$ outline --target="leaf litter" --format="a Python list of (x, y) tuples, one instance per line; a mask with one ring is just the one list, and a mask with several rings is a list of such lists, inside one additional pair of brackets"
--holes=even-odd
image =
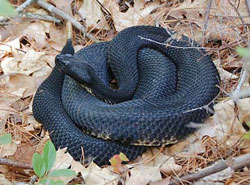
[[(128, 10), (121, 12), (118, 4), (114, 1), (103, 0), (99, 2), (110, 12), (116, 32), (131, 26), (143, 24), (159, 24), (166, 28), (170, 28), (195, 40), (205, 47), (212, 56), (218, 69), (222, 80), (221, 87), (221, 94), (217, 103), (214, 108), (214, 115), (207, 120), (200, 129), (183, 141), (162, 150), (157, 148), (151, 149), (135, 160), (126, 165), (121, 163), (117, 166), (108, 166), (100, 167), (91, 162), (87, 167), (76, 161), (63, 149), (57, 150), (57, 160), (54, 169), (71, 168), (80, 174), (81, 180), (88, 185), (95, 184), (153, 184), (170, 183), (171, 179), (197, 171), (208, 166), (221, 159), (225, 159), (243, 154), (249, 153), (250, 141), (242, 138), (247, 131), (244, 123), (250, 120), (250, 98), (239, 99), (235, 104), (228, 96), (236, 86), (239, 79), (242, 66), (242, 60), (235, 52), (235, 46), (247, 47), (249, 31), (246, 25), (250, 23), (249, 13), (244, 1), (213, 1), (209, 13), (207, 14), (208, 0), (164, 1), (156, 0), (152, 2), (143, 1), (125, 2)], [(41, 128), (40, 124), (36, 122), (32, 116), (32, 98), (39, 84), (48, 76), (54, 65), (54, 56), (59, 53), (65, 42), (66, 36), (64, 27), (59, 27), (49, 22), (38, 20), (20, 20), (22, 25), (16, 24), (17, 31), (10, 30), (6, 37), (6, 31), (0, 30), (0, 76), (0, 135), (11, 132), (13, 139), (11, 144), (0, 146), (0, 157), (6, 157), (25, 162), (30, 163), (34, 152), (41, 152), (45, 142), (49, 137)], [(109, 26), (97, 1), (80, 1), (74, 5), (79, 11), (74, 16), (76, 20), (83, 22), (88, 30), (94, 32), (97, 38), (110, 39), (108, 35)], [(224, 183), (229, 184), (242, 182), (250, 184), (249, 175), (245, 174), (250, 171), (246, 166), (244, 170), (236, 171), (228, 169), (214, 174), (202, 179), (196, 183)], [(11, 173), (10, 168), (2, 165), (0, 167), (2, 173), (0, 179), (10, 184), (14, 180), (28, 182), (32, 175), (32, 171), (26, 170), (26, 175)], [(68, 3), (53, 1), (53, 4), (62, 10), (71, 14), (71, 8)], [(31, 7), (30, 11), (48, 14), (40, 8)], [(67, 176), (63, 181), (67, 183), (75, 180)], [(247, 89), (250, 85), (246, 82), (243, 87)], [(75, 37), (82, 38), (76, 30)]]

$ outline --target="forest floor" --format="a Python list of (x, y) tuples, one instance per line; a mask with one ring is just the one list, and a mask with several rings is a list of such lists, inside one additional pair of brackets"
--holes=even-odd
[[(117, 1), (99, 0), (94, 1), (74, 0), (50, 0), (46, 2), (39, 0), (35, 3), (29, 4), (24, 10), (20, 10), (20, 16), (5, 20), (0, 16), (0, 137), (11, 133), (11, 142), (5, 143), (0, 140), (0, 184), (33, 184), (38, 181), (32, 168), (32, 160), (34, 153), (42, 153), (45, 144), (49, 139), (49, 134), (44, 130), (42, 125), (35, 120), (32, 114), (32, 103), (34, 95), (41, 82), (47, 78), (54, 66), (54, 58), (60, 52), (66, 41), (65, 21), (70, 21), (74, 28), (74, 46), (76, 50), (98, 41), (109, 41), (120, 31), (125, 28), (136, 25), (158, 25), (176, 32), (176, 39), (181, 35), (188, 36), (199, 43), (211, 56), (221, 76), (220, 95), (214, 108), (214, 115), (209, 118), (198, 131), (183, 141), (170, 147), (150, 149), (144, 154), (128, 164), (116, 164), (99, 167), (95, 163), (91, 163), (87, 166), (75, 161), (63, 148), (57, 151), (54, 169), (69, 168), (77, 173), (77, 177), (54, 177), (54, 180), (60, 179), (64, 184), (136, 184), (149, 184), (153, 185), (168, 184), (250, 184), (250, 99), (240, 97), (249, 94), (249, 82), (250, 56), (237, 47), (248, 48), (250, 41), (249, 27), (250, 23), (250, 5), (249, 0), (160, 0)], [(11, 4), (16, 8), (26, 1), (19, 1), (10, 0)], [(246, 76), (246, 80), (240, 80), (242, 76)], [(117, 157), (125, 159), (121, 155)]]

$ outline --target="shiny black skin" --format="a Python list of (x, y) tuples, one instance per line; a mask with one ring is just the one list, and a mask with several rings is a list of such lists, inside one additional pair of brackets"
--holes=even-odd
[[(115, 154), (122, 152), (132, 160), (147, 149), (143, 146), (133, 146), (137, 144), (155, 146), (176, 143), (197, 129), (189, 125), (200, 124), (210, 115), (207, 108), (213, 106), (213, 101), (218, 94), (219, 75), (213, 63), (203, 50), (197, 50), (197, 44), (185, 37), (178, 41), (171, 39), (169, 34), (165, 29), (149, 26), (138, 26), (123, 30), (110, 42), (94, 44), (79, 51), (72, 56), (73, 50), (69, 40), (61, 54), (56, 57), (56, 65), (51, 74), (40, 86), (34, 98), (33, 111), (35, 119), (42, 123), (51, 134), (51, 139), (57, 148), (67, 147), (72, 156), (78, 160), (82, 157), (81, 147), (83, 147), (85, 157), (94, 159), (99, 164), (107, 164), (109, 159)], [(109, 69), (111, 69), (118, 84), (118, 89), (111, 88), (109, 84), (110, 80)], [(93, 94), (89, 93), (82, 85), (91, 89)], [(171, 44), (171, 47), (166, 47), (163, 43)], [(95, 137), (103, 137), (104, 139)]]

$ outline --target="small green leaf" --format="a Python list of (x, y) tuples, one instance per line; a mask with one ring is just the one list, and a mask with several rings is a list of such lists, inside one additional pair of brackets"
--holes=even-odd
[(64, 185), (66, 184), (62, 181), (52, 181), (51, 180), (50, 185)]
[(35, 173), (39, 178), (43, 177), (46, 171), (46, 166), (42, 156), (40, 154), (36, 153), (35, 152), (32, 159), (32, 163), (33, 169)]
[(125, 154), (121, 152), (119, 155), (119, 157), (121, 160), (122, 161), (129, 161), (129, 160)]
[(43, 150), (43, 157), (46, 167), (46, 172), (48, 172), (52, 167), (55, 161), (56, 157), (56, 150), (52, 142), (50, 141), (48, 141), (45, 145), (44, 149)]
[(0, 16), (16, 16), (17, 14), (17, 12), (15, 10), (9, 2), (8, 0), (0, 0)]
[(47, 178), (44, 178), (38, 182), (37, 185), (43, 185), (50, 184), (50, 182), (51, 180)]
[(248, 139), (250, 139), (250, 131), (249, 131), (243, 135), (243, 138)]
[(73, 171), (69, 169), (58, 169), (60, 170), (55, 170), (48, 174), (50, 175), (47, 176), (52, 177), (56, 177), (65, 176), (63, 177), (68, 176), (76, 176), (76, 172)]
[(249, 56), (250, 54), (250, 52), (248, 48), (244, 48), (238, 47), (236, 49), (237, 54), (241, 56)]
[(9, 133), (5, 134), (1, 136), (0, 137), (0, 145), (3, 144), (10, 144), (11, 142), (11, 135), (12, 134)]

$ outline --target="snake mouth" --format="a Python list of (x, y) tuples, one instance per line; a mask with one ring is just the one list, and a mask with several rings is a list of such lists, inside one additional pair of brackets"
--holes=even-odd
[(60, 72), (65, 72), (66, 68), (70, 68), (68, 67), (70, 66), (73, 56), (69, 54), (61, 54), (57, 55), (55, 59), (55, 63)]

